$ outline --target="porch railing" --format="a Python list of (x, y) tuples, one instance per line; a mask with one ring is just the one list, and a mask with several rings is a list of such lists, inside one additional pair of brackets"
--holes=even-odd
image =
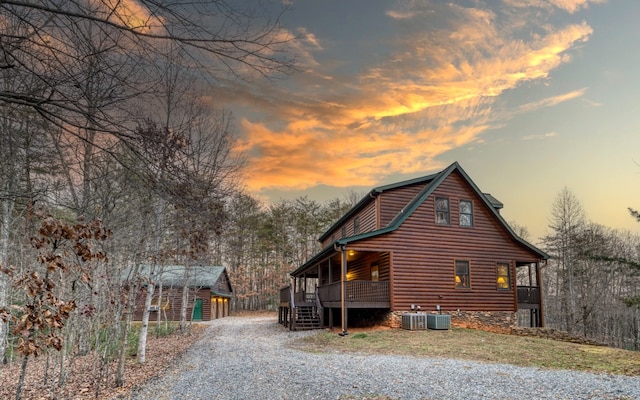
[[(388, 281), (380, 281), (376, 282), (372, 281), (355, 280), (346, 282), (346, 301), (352, 303), (388, 303), (390, 299)], [(280, 302), (291, 305), (303, 303), (316, 303), (318, 299), (323, 303), (328, 302), (341, 302), (341, 282), (337, 282), (321, 286), (317, 288), (318, 298), (314, 292), (302, 292), (292, 293), (290, 286), (285, 287), (280, 290)]]
[(291, 287), (289, 286), (287, 286), (280, 289), (280, 303), (288, 303), (292, 300), (290, 298), (291, 296)]
[(517, 286), (517, 291), (518, 303), (525, 304), (540, 304), (540, 286)]
[[(367, 281), (355, 280), (346, 282), (346, 295), (345, 300), (349, 302), (377, 303), (378, 302), (389, 302), (389, 281)], [(336, 302), (341, 301), (341, 282), (336, 282), (328, 285), (320, 286), (318, 289), (319, 297), (322, 302)]]
[(315, 292), (308, 292), (303, 291), (295, 293), (294, 294), (295, 303), (311, 303), (315, 302)]
[(310, 292), (305, 292), (303, 291), (295, 293), (292, 293), (291, 286), (287, 286), (280, 289), (280, 303), (298, 304), (299, 303), (315, 303), (316, 300), (314, 291)]

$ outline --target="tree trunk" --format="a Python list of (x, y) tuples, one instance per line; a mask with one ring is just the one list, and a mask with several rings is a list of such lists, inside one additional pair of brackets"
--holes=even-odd
[[(12, 212), (13, 204), (11, 200), (5, 197), (2, 202), (2, 220), (0, 228), (0, 266), (4, 267), (8, 267), (9, 253), (9, 240), (10, 218)], [(0, 272), (0, 308), (7, 306), (9, 279), (8, 275)], [(1, 358), (0, 362), (4, 363), (7, 338), (7, 324), (0, 319), (0, 354)]]
[(15, 399), (17, 400), (21, 400), (24, 383), (24, 381), (26, 373), (28, 361), (28, 356), (24, 355), (22, 360), (20, 374), (18, 383), (16, 391), (16, 395)]
[(158, 309), (156, 319), (156, 337), (159, 337), (160, 333), (161, 326), (161, 322), (163, 309), (162, 305), (163, 289), (163, 285), (161, 279), (159, 283), (158, 294), (157, 298), (158, 300)]
[(158, 270), (157, 261), (159, 257), (159, 249), (161, 234), (161, 228), (163, 224), (164, 201), (161, 197), (158, 201), (156, 212), (156, 227), (154, 245), (154, 255), (155, 259), (150, 272), (150, 281), (147, 287), (147, 293), (145, 301), (145, 306), (143, 312), (141, 328), (138, 341), (137, 362), (140, 363), (144, 363), (146, 359), (146, 345), (148, 330), (150, 308), (155, 288), (155, 285), (158, 281)]
[(151, 272), (151, 282), (147, 286), (147, 290), (144, 309), (143, 311), (142, 322), (139, 336), (137, 354), (137, 362), (141, 364), (146, 361), (146, 346), (150, 313), (150, 309), (155, 289), (155, 283), (157, 279), (157, 267), (154, 265)]
[(128, 337), (131, 325), (131, 311), (126, 313), (124, 325), (121, 330), (118, 364), (116, 372), (115, 383), (116, 387), (122, 387), (125, 382), (124, 378), (128, 345)]
[(125, 382), (125, 370), (128, 346), (128, 338), (131, 327), (132, 316), (135, 309), (136, 296), (139, 286), (136, 284), (131, 284), (130, 282), (138, 279), (139, 269), (139, 265), (136, 264), (133, 272), (130, 277), (130, 281), (127, 286), (126, 304), (118, 308), (121, 310), (118, 317), (121, 317), (124, 313), (124, 325), (121, 324), (120, 331), (118, 361), (116, 372), (115, 383), (117, 387), (123, 386)]
[[(189, 299), (189, 289), (188, 284), (189, 274), (189, 270), (188, 266), (185, 266), (184, 275), (184, 281), (182, 293), (182, 301), (180, 317), (180, 330), (183, 334), (186, 333), (187, 325), (187, 311)], [(192, 317), (193, 315), (193, 309), (195, 306), (195, 302), (192, 310)]]

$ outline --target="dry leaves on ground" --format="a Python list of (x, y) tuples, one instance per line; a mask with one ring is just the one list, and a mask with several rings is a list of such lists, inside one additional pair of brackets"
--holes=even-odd
[[(123, 387), (115, 388), (115, 375), (116, 363), (110, 363), (100, 368), (100, 364), (94, 354), (67, 359), (66, 371), (68, 371), (66, 382), (62, 387), (57, 386), (60, 368), (51, 364), (55, 358), (51, 357), (50, 364), (47, 369), (47, 356), (41, 356), (29, 359), (22, 398), (26, 400), (69, 399), (111, 399), (118, 396), (125, 397), (133, 388), (142, 384), (150, 378), (161, 374), (166, 368), (171, 366), (172, 362), (204, 334), (206, 325), (202, 324), (193, 324), (187, 336), (177, 332), (169, 336), (157, 338), (152, 335), (148, 336), (146, 364), (137, 364), (134, 358), (127, 359), (125, 383)], [(15, 397), (20, 371), (21, 358), (12, 364), (2, 366), (0, 378), (0, 399), (11, 399)], [(102, 381), (99, 390), (96, 386), (96, 381)]]

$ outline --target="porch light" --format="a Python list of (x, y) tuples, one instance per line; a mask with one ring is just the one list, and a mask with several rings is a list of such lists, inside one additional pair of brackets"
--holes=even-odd
[(349, 256), (353, 256), (355, 255), (355, 251), (353, 250), (349, 250), (348, 254)]

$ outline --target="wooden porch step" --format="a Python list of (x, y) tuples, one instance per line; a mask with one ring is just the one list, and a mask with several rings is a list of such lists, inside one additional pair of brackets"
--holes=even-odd
[(320, 329), (321, 325), (320, 318), (317, 312), (315, 307), (311, 306), (300, 306), (295, 308), (294, 314), (295, 328), (297, 330), (301, 330)]

